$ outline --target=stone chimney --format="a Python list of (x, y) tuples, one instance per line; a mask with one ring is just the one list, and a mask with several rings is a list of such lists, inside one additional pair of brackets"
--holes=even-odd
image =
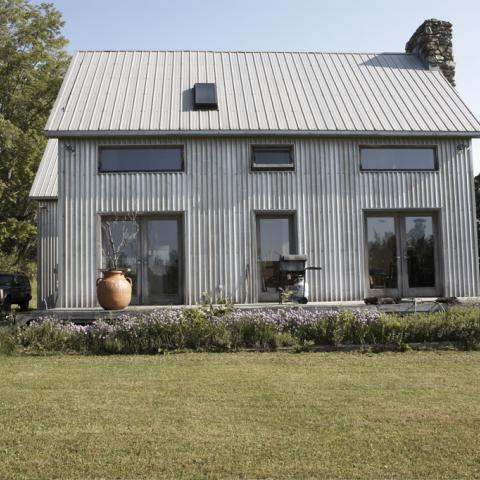
[(452, 25), (450, 22), (433, 19), (428, 19), (423, 22), (415, 32), (407, 43), (405, 49), (407, 53), (414, 53), (420, 56), (429, 67), (431, 69), (440, 69), (449, 82), (454, 86), (455, 64), (453, 60), (452, 37)]

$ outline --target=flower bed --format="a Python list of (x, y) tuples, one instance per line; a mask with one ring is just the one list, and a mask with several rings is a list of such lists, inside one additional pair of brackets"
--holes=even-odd
[(400, 349), (413, 342), (452, 342), (464, 348), (472, 349), (480, 347), (480, 308), (453, 308), (446, 313), (420, 313), (404, 316), (385, 314), (370, 310), (346, 310), (340, 311), (308, 310), (294, 307), (276, 310), (235, 310), (200, 307), (186, 308), (180, 310), (160, 309), (149, 314), (135, 315), (122, 314), (111, 320), (99, 320), (84, 326), (63, 322), (48, 316), (41, 318), (27, 326), (0, 328), (0, 351), (5, 353), (26, 352), (71, 352), (101, 354), (155, 354), (168, 351), (188, 350), (205, 351), (233, 351), (241, 349), (274, 350), (280, 347), (307, 349), (313, 346), (329, 346), (335, 348), (352, 345)]

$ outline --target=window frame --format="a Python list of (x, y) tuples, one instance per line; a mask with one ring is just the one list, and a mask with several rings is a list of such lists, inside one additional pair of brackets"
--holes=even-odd
[[(383, 144), (379, 145), (359, 144), (359, 168), (360, 172), (430, 172), (439, 172), (438, 145), (414, 145), (410, 144), (406, 145), (401, 145)], [(370, 150), (377, 149), (393, 149), (397, 150), (410, 149), (415, 149), (432, 150), (434, 158), (434, 169), (373, 169), (363, 168), (362, 163), (362, 149)]]
[[(159, 144), (147, 145), (123, 144), (119, 145), (111, 144), (100, 144), (97, 149), (97, 173), (101, 175), (116, 174), (152, 173), (155, 174), (161, 173), (162, 174), (167, 173), (172, 174), (185, 173), (185, 144)], [(114, 170), (102, 171), (101, 166), (101, 151), (110, 149), (113, 150), (130, 150), (134, 149), (137, 150), (156, 149), (160, 150), (165, 149), (174, 149), (176, 148), (181, 150), (181, 169), (177, 170)]]
[[(252, 144), (250, 147), (250, 168), (252, 172), (270, 171), (285, 172), (293, 172), (296, 170), (295, 153), (294, 144)], [(260, 150), (267, 151), (283, 151), (289, 149), (291, 163), (287, 164), (260, 164), (255, 162), (255, 152)]]

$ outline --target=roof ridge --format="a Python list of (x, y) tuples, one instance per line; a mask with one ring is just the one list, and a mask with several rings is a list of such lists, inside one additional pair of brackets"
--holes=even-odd
[(416, 53), (396, 52), (373, 52), (333, 51), (287, 50), (201, 50), (179, 49), (109, 49), (80, 49), (75, 51), (75, 53), (96, 53), (103, 52), (107, 53), (112, 52), (135, 52), (158, 53), (279, 53), (312, 54), (339, 55), (391, 55), (412, 56), (416, 56)]

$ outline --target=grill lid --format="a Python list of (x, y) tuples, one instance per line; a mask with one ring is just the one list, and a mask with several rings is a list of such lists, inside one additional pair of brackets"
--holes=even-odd
[(293, 255), (281, 255), (280, 257), (280, 261), (305, 261), (306, 263), (307, 257), (304, 255), (297, 254)]

